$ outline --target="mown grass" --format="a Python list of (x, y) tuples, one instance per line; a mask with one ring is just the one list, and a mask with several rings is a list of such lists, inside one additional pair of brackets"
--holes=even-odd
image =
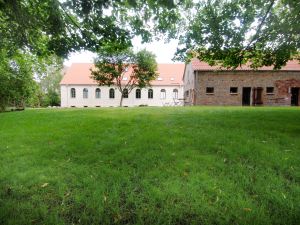
[(229, 107), (183, 107), (181, 108), (127, 108), (33, 110), (0, 114), (0, 224), (265, 224), (300, 224), (300, 108), (251, 108)]

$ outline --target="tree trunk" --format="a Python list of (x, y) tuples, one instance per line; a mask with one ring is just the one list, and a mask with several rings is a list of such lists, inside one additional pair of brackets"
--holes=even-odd
[(122, 107), (123, 97), (123, 93), (121, 93), (120, 105), (118, 106)]

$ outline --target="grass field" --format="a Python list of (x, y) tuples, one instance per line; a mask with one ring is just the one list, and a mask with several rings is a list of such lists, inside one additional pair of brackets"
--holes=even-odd
[(300, 224), (300, 108), (185, 107), (177, 108), (128, 108), (31, 110), (0, 114), (0, 224), (238, 224)]

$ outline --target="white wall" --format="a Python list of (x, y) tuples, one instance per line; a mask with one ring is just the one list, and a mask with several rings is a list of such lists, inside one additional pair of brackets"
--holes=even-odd
[[(83, 107), (85, 106), (90, 107), (94, 107), (98, 106), (103, 107), (115, 106), (119, 106), (121, 94), (116, 87), (112, 86), (111, 87), (103, 86), (100, 87), (96, 85), (61, 85), (61, 107), (73, 107), (71, 106), (79, 107)], [(183, 86), (176, 85), (178, 86), (152, 86), (151, 89), (153, 89), (153, 99), (148, 99), (148, 89), (144, 88), (141, 91), (141, 98), (137, 100), (135, 94), (136, 89), (133, 89), (129, 95), (129, 99), (123, 98), (123, 106), (134, 106), (145, 105), (152, 106), (183, 105)], [(109, 89), (114, 87), (115, 91), (115, 98), (110, 100), (109, 95)], [(166, 92), (166, 99), (160, 99), (160, 90), (165, 88)], [(101, 97), (96, 100), (95, 93), (96, 88), (100, 88), (101, 92)], [(173, 99), (173, 89), (178, 89), (178, 100)], [(86, 99), (83, 98), (83, 91), (84, 87), (88, 89), (88, 98)], [(71, 98), (71, 88), (76, 88), (76, 98)]]
[[(196, 91), (195, 88), (195, 76), (193, 68), (191, 63), (190, 63), (186, 65), (185, 69), (184, 78), (183, 77), (184, 83), (184, 91), (185, 105), (191, 105), (193, 104), (194, 92)], [(187, 93), (188, 91), (188, 95)]]

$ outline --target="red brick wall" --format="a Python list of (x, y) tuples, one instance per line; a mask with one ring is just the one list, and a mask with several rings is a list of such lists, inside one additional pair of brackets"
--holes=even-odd
[[(300, 72), (286, 71), (221, 71), (217, 72), (211, 71), (206, 72), (204, 71), (197, 71), (195, 90), (196, 94), (196, 105), (242, 105), (242, 93), (243, 87), (262, 87), (263, 91), (262, 95), (263, 105), (291, 105), (291, 94), (289, 93), (290, 87), (300, 87)], [(206, 94), (206, 87), (214, 87), (214, 94)], [(238, 87), (238, 94), (230, 94), (230, 87)], [(274, 94), (266, 94), (266, 87), (274, 87)], [(253, 90), (251, 93), (251, 103), (252, 99)]]

